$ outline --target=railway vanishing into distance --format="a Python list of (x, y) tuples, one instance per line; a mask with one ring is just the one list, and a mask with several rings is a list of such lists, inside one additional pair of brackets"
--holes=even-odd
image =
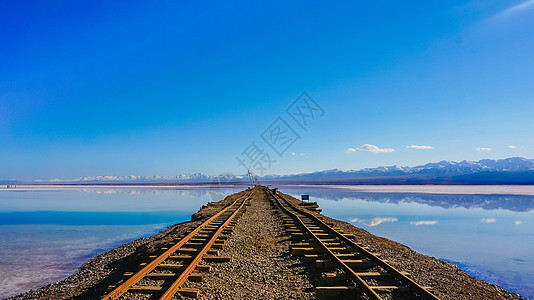
[(200, 293), (198, 289), (183, 287), (186, 281), (203, 281), (203, 272), (210, 272), (211, 266), (202, 263), (206, 261), (217, 262), (230, 262), (232, 257), (219, 255), (219, 250), (223, 248), (227, 240), (252, 201), (269, 201), (271, 209), (275, 211), (284, 227), (286, 233), (291, 239), (290, 249), (292, 254), (299, 257), (304, 262), (312, 264), (322, 272), (325, 285), (316, 287), (315, 294), (318, 299), (438, 299), (431, 291), (431, 287), (425, 287), (412, 280), (409, 274), (398, 270), (367, 248), (355, 242), (354, 237), (326, 222), (316, 203), (297, 201), (279, 193), (274, 189), (259, 185), (245, 191), (236, 199), (188, 233), (179, 237), (171, 244), (160, 249), (161, 255), (151, 256), (149, 261), (139, 264), (139, 271), (125, 273), (122, 281), (110, 287), (102, 300), (131, 299), (172, 299), (197, 298)]

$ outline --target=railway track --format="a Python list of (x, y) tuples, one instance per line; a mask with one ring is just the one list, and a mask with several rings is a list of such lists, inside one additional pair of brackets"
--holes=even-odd
[(439, 299), (429, 291), (430, 287), (423, 287), (409, 278), (409, 274), (401, 272), (393, 267), (385, 260), (380, 259), (378, 254), (371, 253), (367, 248), (359, 245), (341, 231), (324, 222), (320, 216), (299, 207), (278, 194), (274, 190), (266, 189), (271, 197), (273, 206), (283, 212), (283, 221), (287, 232), (292, 235), (291, 251), (296, 255), (301, 255), (305, 261), (314, 263), (317, 267), (330, 272), (325, 274), (325, 280), (327, 286), (317, 287), (316, 292), (317, 299), (363, 298), (372, 299)]
[(181, 288), (186, 280), (197, 281), (202, 281), (202, 274), (193, 272), (209, 271), (211, 266), (198, 264), (203, 260), (212, 261), (228, 261), (229, 257), (218, 256), (218, 249), (221, 249), (224, 242), (244, 211), (256, 190), (250, 190), (204, 222), (176, 243), (168, 248), (163, 248), (164, 253), (158, 256), (154, 256), (150, 262), (141, 264), (140, 269), (137, 273), (125, 274), (128, 278), (101, 299), (108, 300), (133, 298), (136, 293), (150, 294), (149, 299), (170, 299), (176, 296), (197, 297), (199, 291), (195, 289)]

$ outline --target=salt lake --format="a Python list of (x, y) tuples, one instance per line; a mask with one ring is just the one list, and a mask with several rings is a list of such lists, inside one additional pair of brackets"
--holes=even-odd
[[(317, 201), (324, 214), (351, 223), (372, 233), (404, 244), (421, 253), (448, 261), (478, 278), (488, 281), (529, 298), (534, 298), (534, 262), (534, 188), (464, 186), (460, 188), (413, 187), (311, 186), (282, 186), (280, 191), (299, 197), (303, 194), (310, 194), (310, 201)], [(58, 281), (72, 273), (87, 259), (129, 241), (156, 233), (171, 224), (187, 221), (206, 202), (222, 200), (224, 196), (242, 189), (237, 187), (211, 188), (207, 187), (123, 186), (20, 186), (15, 189), (0, 188), (0, 298)], [(10, 277), (16, 271), (17, 277)]]

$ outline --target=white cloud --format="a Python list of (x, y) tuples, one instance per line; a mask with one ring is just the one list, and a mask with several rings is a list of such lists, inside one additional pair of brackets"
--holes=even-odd
[[(395, 150), (396, 149), (386, 148), (380, 148), (374, 145), (366, 144), (365, 144), (356, 149), (362, 151), (366, 151), (376, 153), (383, 153), (394, 152)], [(348, 148), (351, 149), (353, 148)]]
[(398, 221), (398, 218), (384, 217), (386, 218), (380, 217), (376, 217), (378, 218), (369, 219), (365, 219), (359, 220), (359, 222), (371, 227), (376, 226), (384, 222), (394, 222)]
[(482, 217), (481, 222), (486, 223), (495, 223), (496, 221), (496, 219), (494, 218), (483, 218)]
[(434, 225), (439, 221), (435, 220), (424, 220), (422, 221), (413, 221), (409, 223), (416, 226), (425, 225)]
[(351, 221), (349, 222), (354, 223), (356, 222), (360, 219), (356, 218), (353, 218), (349, 220)]
[(410, 146), (406, 146), (406, 148), (413, 149), (418, 149), (422, 150), (429, 149), (434, 149), (434, 147), (430, 146), (414, 145), (408, 145)]
[(513, 145), (508, 145), (510, 146), (506, 146), (511, 149), (516, 149), (517, 147)]
[(515, 225), (519, 225), (523, 222), (520, 220), (516, 220), (515, 223)]
[(358, 151), (356, 149), (352, 148), (348, 148), (346, 151), (347, 155), (348, 154)]
[(489, 151), (493, 150), (491, 148), (479, 147), (474, 149), (477, 151)]

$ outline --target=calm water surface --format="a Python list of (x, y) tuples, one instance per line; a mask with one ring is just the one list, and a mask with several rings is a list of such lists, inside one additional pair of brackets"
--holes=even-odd
[[(74, 188), (70, 187), (28, 187), (20, 186), (15, 189), (0, 189), (0, 298), (5, 297), (61, 280), (72, 273), (87, 259), (129, 241), (156, 233), (169, 225), (189, 220), (191, 215), (207, 202), (222, 200), (224, 196), (242, 189), (229, 187), (224, 188), (190, 187), (95, 187)], [(16, 278), (9, 276), (17, 273)]]
[[(137, 238), (151, 235), (171, 224), (189, 220), (191, 214), (208, 201), (221, 200), (226, 195), (241, 189), (237, 188), (212, 189), (203, 187), (86, 187), (82, 188), (62, 187), (47, 188), (41, 187), (19, 187), (15, 189), (0, 189), (0, 297), (5, 297), (63, 279), (74, 271), (86, 260), (100, 253)], [(361, 192), (336, 188), (301, 187), (281, 187), (282, 191), (293, 195), (310, 194), (312, 201), (317, 201), (326, 215), (349, 222), (370, 232), (405, 244), (419, 252), (451, 262), (478, 278), (494, 283), (534, 300), (534, 196), (522, 195), (470, 195), (450, 194)], [(15, 278), (9, 277), (15, 272), (19, 275)]]
[(370, 232), (402, 243), (421, 253), (448, 261), (476, 277), (495, 284), (528, 298), (534, 299), (534, 196), (526, 195), (477, 195), (406, 193), (373, 193), (334, 188), (282, 187), (281, 191), (299, 197), (303, 194), (310, 194), (310, 201), (317, 201), (324, 213), (328, 216), (349, 222)]

